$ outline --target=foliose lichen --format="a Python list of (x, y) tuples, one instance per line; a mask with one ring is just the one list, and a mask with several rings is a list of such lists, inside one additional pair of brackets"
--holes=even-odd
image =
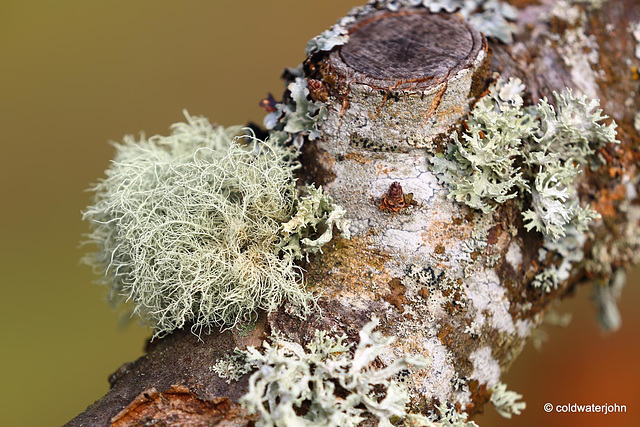
[(524, 396), (513, 391), (509, 391), (504, 383), (500, 382), (491, 388), (491, 398), (490, 400), (497, 412), (502, 416), (506, 418), (510, 418), (514, 415), (520, 415), (523, 410), (526, 409), (526, 403), (518, 401)]
[(290, 141), (299, 148), (302, 144), (303, 137), (313, 140), (320, 136), (319, 126), (326, 116), (327, 112), (325, 105), (321, 102), (314, 101), (309, 98), (308, 80), (302, 76), (301, 68), (289, 70), (294, 79), (287, 85), (287, 95), (284, 101), (274, 105), (275, 110), (265, 116), (263, 123), (270, 133), (270, 138), (282, 144)]
[[(332, 204), (321, 189), (308, 188), (309, 196), (300, 200), (293, 175), (296, 164), (294, 151), (269, 141), (261, 141), (244, 133), (239, 127), (225, 128), (213, 126), (204, 118), (186, 115), (187, 122), (174, 124), (170, 136), (141, 137), (139, 141), (128, 135), (122, 144), (116, 144), (117, 153), (104, 178), (94, 188), (94, 202), (83, 214), (93, 228), (88, 240), (99, 248), (85, 259), (103, 277), (99, 280), (110, 287), (110, 300), (132, 302), (134, 312), (155, 328), (155, 336), (161, 336), (190, 322), (194, 332), (215, 326), (230, 327), (252, 319), (258, 309), (273, 311), (286, 301), (294, 308), (291, 312), (305, 317), (314, 307), (314, 297), (304, 290), (302, 271), (293, 261), (315, 251), (331, 237), (331, 229), (335, 223), (345, 232), (348, 224), (343, 221), (344, 210)], [(284, 225), (299, 217), (297, 227), (286, 229)], [(316, 236), (316, 230), (323, 230), (322, 236)]]
[(574, 226), (567, 226), (565, 236), (557, 240), (545, 239), (543, 246), (539, 249), (538, 260), (543, 263), (551, 256), (550, 265), (533, 278), (532, 286), (539, 288), (548, 293), (557, 288), (559, 284), (566, 280), (570, 277), (571, 269), (574, 264), (583, 260), (584, 256), (583, 248), (586, 238), (583, 232)]
[(536, 122), (522, 109), (523, 102), (521, 94), (524, 87), (519, 80), (511, 80), (507, 82), (501, 82), (475, 105), (465, 126), (465, 130), (460, 138), (456, 132), (452, 136), (454, 144), (450, 145), (448, 157), (437, 156), (432, 159), (434, 170), (440, 174), (441, 179), (452, 187), (449, 197), (487, 213), (495, 208), (495, 203), (501, 203), (518, 196), (519, 191), (528, 190), (528, 183), (524, 178), (520, 167), (515, 165), (522, 150), (522, 141), (536, 130)]
[[(231, 373), (255, 371), (249, 379), (249, 391), (240, 399), (250, 413), (260, 413), (259, 426), (316, 426), (339, 427), (357, 426), (368, 417), (376, 417), (379, 426), (391, 426), (391, 419), (401, 420), (407, 417), (408, 390), (395, 378), (400, 372), (411, 368), (426, 368), (430, 363), (422, 356), (404, 357), (381, 369), (376, 369), (370, 365), (394, 340), (374, 331), (379, 321), (374, 318), (359, 332), (360, 340), (357, 346), (345, 343), (346, 335), (333, 336), (325, 331), (317, 331), (313, 340), (304, 348), (299, 344), (277, 336), (270, 343), (265, 341), (261, 350), (251, 347), (244, 351), (236, 350), (236, 354), (244, 358), (240, 368), (234, 368)], [(214, 369), (224, 377), (228, 377), (225, 367), (229, 363), (225, 361)]]
[(581, 165), (596, 169), (606, 160), (596, 152), (609, 143), (617, 143), (615, 122), (605, 126), (602, 121), (607, 118), (598, 107), (599, 100), (588, 101), (585, 95), (575, 96), (569, 88), (561, 94), (554, 93), (557, 109), (544, 99), (534, 106), (524, 108), (522, 98), (524, 86), (518, 79), (498, 80), (487, 95), (480, 99), (471, 112), (461, 136), (454, 132), (447, 155), (432, 156), (431, 163), (440, 180), (451, 188), (449, 197), (487, 213), (495, 209), (497, 205), (516, 197), (531, 196), (531, 208), (523, 212), (526, 227), (541, 232), (552, 240), (558, 240), (564, 237), (569, 226), (584, 232), (589, 221), (598, 217), (596, 212), (580, 205), (575, 184)]
[(368, 4), (377, 8), (384, 7), (391, 11), (396, 11), (403, 7), (423, 7), (434, 13), (444, 12), (449, 13), (459, 13), (464, 19), (468, 21), (479, 31), (489, 37), (493, 37), (504, 43), (511, 43), (518, 27), (512, 23), (518, 18), (517, 10), (507, 3), (496, 0), (372, 0)]
[(464, 412), (457, 412), (454, 407), (450, 406), (443, 402), (437, 407), (439, 414), (436, 421), (429, 418), (422, 416), (411, 414), (405, 422), (405, 426), (416, 427), (479, 427), (474, 421), (468, 421), (468, 414)]
[[(334, 225), (340, 232), (343, 238), (350, 238), (349, 226), (351, 222), (345, 218), (346, 211), (342, 207), (332, 203), (328, 195), (324, 193), (322, 187), (316, 188), (312, 184), (304, 189), (306, 195), (299, 198), (295, 215), (287, 222), (282, 225), (286, 237), (284, 241), (284, 249), (288, 252), (293, 253), (299, 260), (305, 255), (322, 252), (322, 246), (328, 243), (333, 237), (333, 231)], [(319, 235), (320, 228), (325, 230)]]

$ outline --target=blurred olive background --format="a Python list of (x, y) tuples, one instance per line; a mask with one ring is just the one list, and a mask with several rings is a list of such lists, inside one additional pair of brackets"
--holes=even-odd
[[(297, 0), (224, 2), (220, 1), (35, 1), (4, 0), (0, 1), (0, 141), (2, 148), (0, 175), (1, 207), (0, 211), (2, 291), (0, 299), (0, 319), (4, 329), (0, 343), (1, 392), (0, 426), (53, 426), (65, 423), (108, 390), (107, 376), (125, 362), (139, 357), (150, 331), (134, 323), (124, 328), (118, 314), (104, 302), (106, 290), (91, 283), (96, 279), (88, 268), (78, 263), (85, 249), (78, 246), (86, 229), (80, 213), (92, 196), (84, 190), (101, 176), (114, 150), (107, 142), (143, 130), (149, 135), (168, 132), (169, 125), (182, 119), (182, 108), (224, 125), (261, 121), (263, 114), (257, 102), (270, 91), (278, 98), (283, 89), (279, 76), (284, 66), (294, 66), (302, 60), (305, 43), (359, 2), (342, 0), (306, 1)], [(640, 337), (637, 305), (640, 298), (636, 271), (625, 289), (621, 306), (624, 323), (620, 332), (609, 336), (598, 331), (587, 286), (560, 308), (575, 315), (569, 328), (548, 328), (549, 340), (539, 352), (529, 346), (505, 378), (510, 388), (524, 394), (528, 407), (522, 416), (510, 421), (502, 419), (487, 405), (485, 415), (475, 419), (481, 426), (598, 425), (637, 426)], [(545, 414), (541, 407), (545, 403), (626, 403), (628, 415)]]

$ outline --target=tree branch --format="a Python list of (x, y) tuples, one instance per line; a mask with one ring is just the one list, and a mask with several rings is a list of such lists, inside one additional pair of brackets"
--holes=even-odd
[[(380, 318), (383, 332), (398, 339), (381, 359), (384, 364), (403, 355), (429, 355), (433, 362), (431, 370), (411, 372), (412, 407), (425, 413), (445, 402), (471, 414), (480, 409), (552, 304), (586, 280), (594, 280), (598, 290), (609, 296), (614, 273), (640, 260), (638, 186), (639, 135), (632, 123), (638, 108), (638, 82), (626, 60), (634, 57), (635, 42), (626, 28), (640, 20), (640, 4), (632, 0), (606, 1), (601, 8), (532, 1), (512, 1), (518, 8), (516, 41), (507, 45), (485, 37), (457, 15), (433, 14), (422, 8), (384, 9), (358, 15), (346, 27), (350, 40), (326, 51), (316, 50), (304, 61), (304, 77), (288, 76), (288, 83), (306, 85), (309, 102), (321, 103), (327, 112), (325, 120), (314, 124), (320, 138), (303, 142), (301, 181), (318, 183), (347, 211), (352, 223), (352, 239), (337, 238), (304, 265), (308, 289), (320, 296), (318, 313), (305, 320), (289, 315), (286, 307), (260, 317), (253, 330), (204, 333), (200, 341), (186, 328), (150, 345), (147, 354), (132, 364), (125, 365), (111, 378), (112, 390), (67, 425), (123, 425), (153, 419), (170, 424), (182, 419), (183, 425), (248, 425), (256, 420), (236, 403), (247, 390), (247, 377), (228, 384), (209, 369), (214, 363), (237, 347), (256, 346), (276, 331), (299, 343), (307, 343), (317, 330), (336, 330), (355, 340), (358, 332), (374, 315)], [(619, 145), (607, 144), (593, 155), (605, 162), (597, 168), (585, 167), (575, 186), (580, 204), (589, 203), (602, 216), (579, 235), (576, 249), (583, 255), (571, 261), (569, 275), (548, 292), (532, 285), (538, 276), (566, 259), (542, 233), (527, 230), (522, 216), (523, 206), (532, 202), (525, 197), (505, 201), (486, 213), (453, 200), (431, 165), (433, 158), (448, 151), (449, 137), (500, 74), (504, 80), (517, 76), (525, 85), (528, 105), (569, 87), (601, 102), (602, 109), (617, 122)], [(603, 302), (603, 314), (614, 308)]]

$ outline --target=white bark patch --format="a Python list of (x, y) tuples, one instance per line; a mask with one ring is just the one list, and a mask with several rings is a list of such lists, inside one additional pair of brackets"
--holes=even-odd
[(637, 43), (635, 49), (635, 57), (640, 60), (640, 22), (638, 22), (638, 23), (630, 25), (630, 31), (632, 32), (633, 36)]
[(475, 320), (481, 328), (487, 321), (483, 312), (488, 310), (492, 317), (490, 325), (501, 332), (511, 333), (515, 332), (515, 328), (513, 320), (509, 311), (509, 301), (507, 297), (505, 288), (501, 286), (500, 282), (494, 270), (481, 270), (469, 278), (470, 284), (466, 292), (476, 312), (475, 316)]
[(473, 364), (474, 369), (471, 376), (479, 381), (481, 384), (486, 383), (488, 388), (493, 387), (500, 379), (500, 368), (497, 361), (491, 356), (491, 348), (487, 346), (473, 352), (469, 357)]
[(433, 197), (434, 189), (438, 187), (437, 179), (434, 174), (425, 171), (421, 171), (416, 177), (391, 177), (378, 179), (372, 182), (371, 189), (371, 193), (374, 197), (379, 198), (386, 193), (393, 182), (399, 182), (401, 185), (405, 194), (409, 193), (413, 193), (414, 200), (423, 203), (428, 201)]
[(579, 7), (570, 5), (567, 1), (562, 0), (556, 3), (555, 7), (551, 10), (551, 15), (568, 23), (572, 28), (567, 29), (563, 34), (551, 34), (548, 43), (552, 41), (556, 44), (556, 49), (569, 71), (577, 89), (591, 98), (598, 98), (598, 82), (599, 72), (594, 71), (593, 67), (597, 67), (599, 62), (598, 46), (594, 36), (585, 34), (584, 24), (587, 17)]
[[(627, 200), (631, 201), (635, 200), (638, 196), (638, 192), (637, 191), (636, 186), (632, 179), (629, 177), (625, 175), (622, 180), (622, 182), (625, 187), (626, 196)], [(640, 115), (640, 111), (638, 114)]]
[(531, 331), (532, 327), (532, 322), (529, 318), (525, 320), (519, 319), (515, 322), (516, 329), (519, 337), (524, 339), (528, 337)]
[(421, 234), (414, 231), (409, 231), (393, 229), (385, 231), (383, 242), (388, 246), (399, 250), (404, 253), (408, 253), (419, 250), (424, 244), (421, 237)]
[(512, 241), (506, 254), (506, 259), (513, 268), (514, 270), (518, 270), (522, 263), (522, 252), (520, 247), (516, 241)]
[(420, 393), (429, 394), (443, 402), (449, 401), (452, 394), (452, 380), (456, 374), (453, 364), (451, 362), (448, 349), (435, 337), (425, 342), (425, 346), (428, 350), (432, 363), (427, 377), (424, 381), (421, 388)]

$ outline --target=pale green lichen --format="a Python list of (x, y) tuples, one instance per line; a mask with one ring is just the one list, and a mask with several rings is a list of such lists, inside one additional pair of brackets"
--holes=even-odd
[(605, 160), (595, 154), (608, 143), (616, 143), (616, 123), (605, 125), (601, 122), (607, 118), (598, 107), (599, 100), (588, 101), (586, 96), (574, 96), (571, 89), (562, 94), (554, 93), (557, 105), (557, 110), (544, 99), (532, 110), (539, 116), (539, 128), (528, 147), (528, 152), (525, 160), (535, 177), (535, 183), (532, 188), (533, 208), (524, 213), (527, 230), (534, 228), (556, 240), (565, 236), (565, 228), (572, 224), (579, 231), (585, 231), (588, 223), (600, 216), (588, 206), (584, 207), (580, 206), (574, 183), (580, 171), (576, 165), (587, 165), (596, 170)]
[(510, 418), (514, 415), (520, 415), (522, 411), (526, 408), (526, 403), (518, 401), (524, 396), (513, 391), (509, 391), (504, 383), (499, 382), (491, 388), (491, 398), (490, 400), (497, 412), (502, 416), (506, 418)]
[(586, 238), (583, 232), (574, 226), (567, 226), (565, 235), (561, 238), (556, 240), (550, 239), (545, 239), (543, 246), (539, 249), (538, 258), (539, 262), (548, 262), (548, 257), (552, 257), (550, 265), (533, 278), (532, 286), (539, 288), (546, 292), (550, 292), (558, 287), (560, 283), (568, 279), (573, 265), (583, 260), (584, 255), (583, 248)]
[(523, 108), (524, 85), (517, 79), (504, 80), (499, 79), (486, 96), (480, 99), (471, 112), (461, 136), (454, 132), (448, 154), (432, 156), (431, 163), (440, 180), (451, 188), (449, 197), (487, 213), (511, 198), (531, 196), (531, 208), (523, 212), (526, 228), (537, 230), (554, 240), (563, 238), (569, 225), (583, 232), (589, 221), (599, 216), (588, 207), (580, 206), (575, 184), (581, 165), (597, 169), (604, 161), (597, 151), (609, 143), (617, 143), (615, 122), (605, 126), (602, 121), (607, 119), (599, 108), (599, 100), (588, 101), (586, 96), (575, 96), (569, 88), (562, 94), (554, 93), (557, 109), (544, 99), (534, 106)]
[(451, 13), (457, 12), (466, 20), (470, 22), (475, 28), (487, 36), (496, 38), (504, 43), (511, 43), (513, 39), (513, 34), (517, 32), (517, 26), (512, 23), (518, 18), (517, 9), (505, 2), (494, 0), (373, 0), (368, 3), (377, 8), (384, 7), (392, 11), (396, 11), (403, 7), (423, 7), (434, 13), (446, 12)]
[[(462, 133), (461, 140), (456, 132), (452, 136), (455, 146), (451, 145), (447, 160), (437, 156), (432, 159), (435, 171), (441, 173), (441, 178), (453, 186), (449, 197), (487, 213), (495, 208), (495, 203), (502, 203), (517, 196), (519, 190), (527, 189), (527, 183), (523, 177), (520, 168), (516, 166), (516, 161), (522, 150), (522, 140), (530, 135), (537, 128), (535, 123), (522, 107), (521, 93), (524, 87), (518, 80), (511, 80), (495, 87), (488, 95), (480, 99), (469, 116), (466, 127), (466, 131)], [(444, 172), (454, 171), (454, 175)]]
[(464, 412), (459, 413), (452, 407), (443, 402), (438, 407), (439, 417), (437, 421), (432, 420), (429, 418), (421, 415), (411, 414), (407, 416), (404, 422), (404, 426), (409, 427), (479, 427), (474, 421), (468, 421), (468, 414)]
[[(568, 89), (562, 94), (554, 93), (557, 109), (552, 106), (545, 97), (536, 107), (534, 112), (539, 115), (540, 121), (539, 131), (534, 137), (536, 145), (531, 148), (531, 152), (537, 152), (556, 155), (561, 161), (571, 161), (584, 165), (589, 164), (592, 169), (596, 169), (602, 161), (594, 154), (608, 143), (616, 143), (616, 123), (606, 125), (602, 122), (609, 117), (602, 114), (602, 110), (598, 108), (600, 104), (599, 99), (588, 100), (586, 95), (574, 96), (572, 89)], [(533, 162), (539, 164), (539, 160)]]
[(307, 137), (311, 140), (318, 138), (321, 134), (319, 130), (320, 125), (327, 115), (327, 110), (323, 103), (315, 101), (309, 99), (308, 80), (302, 76), (301, 68), (290, 70), (295, 76), (293, 81), (288, 84), (287, 89), (288, 94), (284, 101), (275, 105), (275, 111), (266, 115), (263, 124), (270, 132), (270, 138), (279, 142), (294, 141), (297, 146), (301, 145), (302, 141), (295, 141), (296, 138)]
[(348, 31), (346, 27), (347, 24), (352, 23), (352, 20), (345, 20), (344, 18), (340, 22), (329, 29), (311, 39), (307, 44), (305, 51), (306, 56), (322, 51), (328, 51), (337, 46), (345, 44), (349, 38)]
[(246, 354), (243, 352), (236, 349), (233, 353), (226, 355), (217, 361), (215, 364), (210, 367), (210, 371), (216, 373), (221, 378), (225, 379), (227, 383), (237, 381), (246, 374), (252, 371), (252, 366), (248, 363)]
[(594, 219), (599, 218), (598, 214), (587, 206), (581, 207), (578, 199), (577, 192), (573, 184), (580, 170), (570, 160), (562, 163), (555, 158), (547, 163), (541, 163), (532, 188), (532, 208), (522, 213), (527, 230), (535, 229), (551, 237), (552, 240), (559, 240), (565, 237), (567, 228), (572, 225), (580, 232), (586, 231), (588, 223)]
[[(381, 369), (375, 369), (370, 365), (394, 340), (373, 331), (379, 322), (375, 318), (359, 332), (360, 340), (355, 350), (352, 344), (345, 344), (346, 336), (331, 336), (325, 331), (317, 331), (313, 340), (304, 348), (299, 344), (276, 336), (271, 343), (265, 342), (261, 351), (250, 346), (246, 351), (235, 351), (245, 359), (240, 368), (233, 368), (232, 372), (237, 374), (246, 370), (255, 369), (249, 380), (249, 391), (240, 399), (249, 412), (261, 414), (257, 426), (312, 426), (343, 427), (356, 426), (368, 417), (377, 419), (379, 426), (391, 426), (391, 419), (404, 419), (407, 415), (406, 406), (409, 401), (408, 390), (394, 378), (409, 367), (426, 368), (429, 362), (421, 356), (404, 357)], [(228, 362), (223, 362), (214, 369), (223, 375)]]
[[(293, 171), (297, 166), (292, 151), (276, 144), (241, 135), (240, 128), (213, 127), (205, 118), (187, 116), (187, 122), (173, 125), (171, 135), (146, 138), (125, 137), (124, 142), (116, 145), (116, 157), (106, 172), (106, 177), (94, 187), (95, 201), (83, 214), (93, 230), (88, 239), (99, 248), (86, 259), (102, 276), (101, 281), (109, 286), (112, 301), (131, 301), (134, 311), (155, 328), (155, 336), (160, 336), (190, 323), (194, 332), (214, 326), (230, 327), (252, 319), (259, 309), (273, 311), (287, 301), (293, 308), (292, 312), (300, 316), (306, 316), (314, 306), (314, 298), (304, 290), (301, 269), (293, 262), (308, 252), (304, 245), (296, 248), (285, 243), (314, 235), (312, 230), (284, 231), (283, 225), (296, 216), (299, 208), (307, 203), (298, 199)], [(325, 197), (323, 210), (306, 213), (306, 222), (319, 228), (329, 228), (326, 222), (335, 207)], [(315, 213), (323, 218), (312, 218)], [(310, 244), (312, 252), (318, 249)]]
[[(284, 241), (284, 248), (288, 251), (299, 255), (298, 259), (302, 258), (302, 255), (321, 252), (321, 248), (333, 238), (333, 231), (334, 225), (341, 233), (342, 237), (350, 238), (349, 227), (351, 222), (345, 218), (346, 211), (342, 207), (332, 203), (328, 195), (322, 191), (322, 187), (316, 189), (313, 185), (306, 188), (308, 195), (301, 197), (297, 204), (296, 213), (289, 221), (283, 224), (283, 230), (287, 237)], [(322, 234), (318, 235), (319, 228), (324, 228)]]

